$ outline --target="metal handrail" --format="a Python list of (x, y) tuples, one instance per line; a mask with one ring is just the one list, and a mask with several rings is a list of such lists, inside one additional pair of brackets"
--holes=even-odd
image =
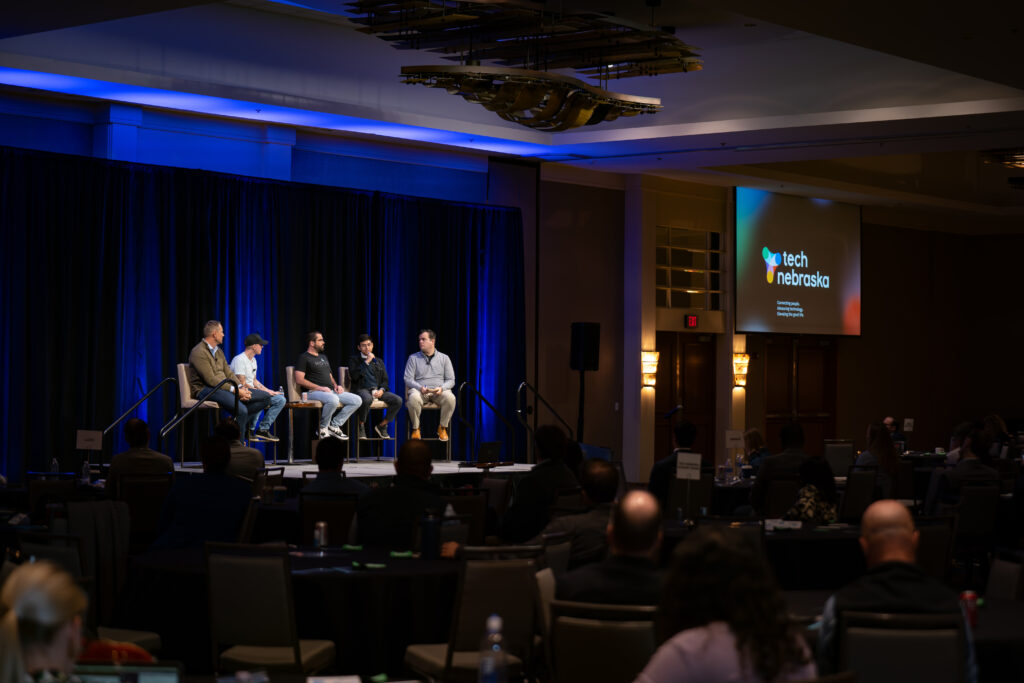
[[(104, 437), (115, 427), (131, 414), (132, 412), (165, 384), (171, 382), (178, 384), (177, 377), (166, 377), (142, 397), (119, 417), (103, 430), (102, 437)], [(180, 389), (177, 395), (180, 409)]]
[(505, 426), (510, 436), (511, 441), (510, 448), (507, 452), (514, 454), (516, 451), (516, 440), (514, 427), (501, 413), (473, 384), (468, 381), (464, 381), (459, 387), (458, 392), (458, 416), (460, 420), (470, 431), (473, 435), (473, 440), (471, 441), (475, 446), (475, 428), (464, 415), (464, 410), (467, 403), (464, 395), (467, 389), (472, 391), (475, 396), (487, 406), (490, 410)]
[[(204, 405), (205, 399), (198, 399), (196, 403), (183, 413), (177, 416), (164, 425), (159, 432), (159, 438), (163, 439), (185, 419), (193, 412)], [(235, 387), (234, 396), (234, 414), (237, 418), (239, 399), (238, 384), (229, 378), (225, 378), (212, 388), (211, 394), (216, 391), (225, 384), (230, 384)]]
[(518, 387), (516, 395), (516, 413), (519, 420), (531, 435), (534, 431), (530, 426), (526, 418), (528, 413), (524, 408), (525, 389), (529, 389), (533, 394), (565, 428), (567, 430), (569, 441), (574, 440), (574, 433), (572, 429), (568, 424), (557, 412), (545, 398), (540, 394), (538, 390), (527, 381), (523, 381)]

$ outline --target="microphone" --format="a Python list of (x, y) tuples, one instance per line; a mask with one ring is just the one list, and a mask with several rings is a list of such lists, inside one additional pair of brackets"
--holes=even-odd
[(677, 405), (671, 410), (663, 416), (663, 419), (669, 419), (673, 416), (679, 411), (683, 409), (683, 405)]

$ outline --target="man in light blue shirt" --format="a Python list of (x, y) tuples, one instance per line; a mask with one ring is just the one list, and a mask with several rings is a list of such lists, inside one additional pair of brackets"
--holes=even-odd
[(245, 387), (249, 388), (254, 398), (266, 398), (267, 406), (259, 422), (259, 411), (250, 412), (247, 424), (241, 425), (252, 440), (279, 441), (278, 437), (270, 433), (271, 426), (285, 406), (286, 400), (282, 393), (264, 386), (257, 378), (257, 362), (255, 358), (269, 342), (261, 337), (257, 332), (247, 336), (244, 341), (244, 351), (235, 356), (231, 363), (231, 369)]
[(452, 391), (455, 381), (453, 366), (448, 356), (436, 350), (436, 335), (432, 330), (424, 329), (419, 332), (418, 339), (420, 351), (409, 356), (405, 369), (404, 378), (407, 395), (407, 407), (412, 429), (411, 439), (421, 439), (420, 416), (425, 402), (440, 406), (440, 418), (437, 436), (440, 441), (447, 441), (450, 422), (457, 402)]

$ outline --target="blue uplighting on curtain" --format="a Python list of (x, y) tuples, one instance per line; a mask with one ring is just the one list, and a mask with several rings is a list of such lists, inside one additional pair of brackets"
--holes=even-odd
[[(452, 357), (458, 384), (469, 380), (512, 422), (515, 388), (525, 376), (522, 227), (518, 209), (465, 204), (12, 149), (0, 147), (0, 353), (5, 371), (1, 380), (0, 471), (16, 481), (26, 469), (41, 469), (56, 455), (66, 470), (76, 466), (75, 429), (101, 429), (188, 358), (206, 319), (222, 320), (226, 335), (223, 348), (229, 360), (242, 350), (243, 337), (255, 331), (270, 341), (259, 358), (259, 380), (273, 389), (284, 382), (284, 371), (306, 347), (305, 334), (316, 328), (324, 334), (332, 367), (346, 364), (360, 332), (374, 336), (376, 352), (387, 364), (393, 391), (402, 394), (402, 373), (420, 327), (437, 331), (439, 349)], [(474, 404), (465, 407), (472, 430), (453, 420), (455, 457), (471, 460), (480, 441), (511, 441), (503, 424)], [(154, 435), (177, 407), (170, 387), (139, 408)], [(124, 448), (119, 428), (104, 457)], [(170, 442), (162, 450), (174, 455), (178, 444)], [(518, 434), (517, 450), (522, 458), (523, 438)], [(397, 434), (404, 435), (404, 408)]]

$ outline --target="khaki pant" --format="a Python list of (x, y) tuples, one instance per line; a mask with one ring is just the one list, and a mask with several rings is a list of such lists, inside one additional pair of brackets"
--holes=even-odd
[(406, 405), (412, 429), (420, 429), (420, 415), (425, 403), (440, 406), (440, 426), (448, 429), (456, 404), (456, 398), (450, 390), (444, 390), (439, 394), (424, 394), (418, 389), (410, 389), (407, 394), (407, 401)]

